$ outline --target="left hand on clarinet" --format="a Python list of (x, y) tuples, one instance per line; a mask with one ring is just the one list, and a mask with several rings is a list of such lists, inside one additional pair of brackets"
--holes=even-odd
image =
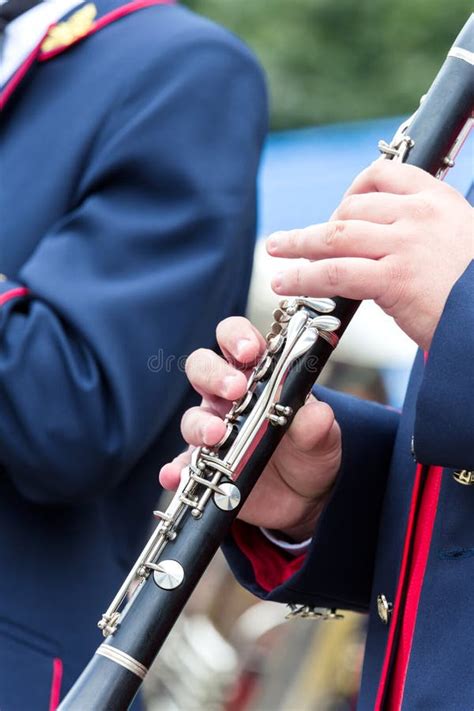
[(288, 268), (273, 279), (272, 285), (277, 294), (327, 297), (340, 296), (355, 299), (373, 299), (422, 349), (429, 349), (433, 335), (452, 287), (474, 257), (473, 210), (468, 203), (457, 191), (418, 168), (379, 159), (356, 178), (329, 222), (270, 235), (266, 245), (271, 256), (311, 260)]

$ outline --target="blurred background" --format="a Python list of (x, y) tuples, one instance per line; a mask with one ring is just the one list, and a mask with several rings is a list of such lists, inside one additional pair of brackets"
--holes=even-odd
[[(469, 0), (226, 0), (188, 0), (182, 3), (232, 30), (252, 48), (266, 71), (271, 103), (271, 132), (264, 151), (259, 182), (259, 223), (248, 315), (265, 334), (276, 301), (268, 285), (271, 273), (278, 268), (266, 257), (263, 238), (273, 231), (327, 220), (354, 176), (377, 156), (378, 139), (389, 140), (404, 117), (414, 111), (433, 79), (456, 34), (472, 9)], [(149, 676), (146, 691), (149, 711), (347, 711), (355, 709), (364, 647), (365, 617), (346, 613), (344, 619), (331, 621), (285, 620), (287, 610), (279, 604), (260, 602), (237, 586), (219, 554), (202, 581)], [(326, 385), (400, 408), (415, 347), (373, 304), (366, 302), (353, 321), (325, 374)], [(471, 139), (450, 175), (448, 180), (466, 195), (473, 178), (473, 143)]]
[(307, 0), (184, 0), (183, 4), (231, 29), (254, 50), (266, 71), (272, 102), (272, 129), (277, 130), (359, 119), (398, 115), (412, 111), (432, 80), (452, 41), (472, 9), (472, 3), (466, 0)]

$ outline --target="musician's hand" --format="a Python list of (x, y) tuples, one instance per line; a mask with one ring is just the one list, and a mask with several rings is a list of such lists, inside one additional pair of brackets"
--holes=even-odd
[[(340, 466), (341, 450), (340, 430), (330, 407), (311, 398), (299, 411), (241, 512), (240, 517), (250, 523), (267, 528), (280, 530), (295, 540), (303, 540), (310, 535)], [(211, 351), (202, 349), (193, 353), (187, 360), (186, 371), (191, 384), (203, 397), (201, 406), (192, 408), (185, 413), (182, 420), (183, 437), (191, 447), (216, 444), (226, 432), (222, 417), (230, 409), (231, 403), (245, 393), (248, 374), (252, 365), (265, 348), (264, 339), (245, 318), (234, 317), (225, 320), (217, 327), (217, 338), (225, 358), (220, 357)], [(189, 461), (189, 450), (161, 469), (160, 480), (164, 488), (177, 488), (181, 470)]]
[(268, 241), (268, 251), (272, 256), (310, 259), (275, 276), (272, 285), (277, 294), (331, 297), (337, 295), (357, 299), (373, 299), (385, 312), (394, 317), (401, 328), (422, 348), (428, 349), (451, 288), (474, 257), (474, 233), (473, 210), (465, 199), (452, 188), (418, 168), (385, 160), (378, 160), (357, 177), (329, 222), (271, 235)]

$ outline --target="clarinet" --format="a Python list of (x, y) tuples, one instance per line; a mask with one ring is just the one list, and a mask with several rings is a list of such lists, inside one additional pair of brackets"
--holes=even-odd
[[(233, 404), (225, 418), (226, 434), (214, 448), (200, 447), (194, 450), (189, 466), (183, 470), (180, 486), (166, 510), (153, 512), (159, 522), (131, 571), (98, 625), (106, 638), (59, 707), (59, 711), (124, 711), (129, 708), (146, 674), (187, 601), (231, 527), (233, 522), (298, 410), (302, 405), (361, 302), (339, 297), (318, 299), (301, 297), (282, 300), (274, 313), (274, 322), (268, 335), (266, 351), (251, 373), (246, 394)], [(380, 140), (379, 148), (384, 158), (415, 165), (442, 179), (454, 160), (473, 123), (474, 89), (474, 15), (471, 15), (455, 42), (432, 85), (414, 115), (400, 126), (390, 144)], [(306, 616), (321, 614), (302, 607), (299, 612)], [(337, 616), (336, 610), (327, 610), (326, 617)]]

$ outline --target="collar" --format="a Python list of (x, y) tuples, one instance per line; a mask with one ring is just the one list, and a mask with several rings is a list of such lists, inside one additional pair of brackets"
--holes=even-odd
[(18, 17), (7, 25), (4, 31), (2, 53), (2, 60), (0, 64), (0, 86), (5, 85), (27, 58), (35, 47), (41, 42), (50, 27), (74, 8), (81, 4), (84, 0), (43, 0), (43, 1)]
[[(8, 79), (0, 93), (0, 111), (4, 109), (7, 102), (32, 67), (38, 62), (50, 60), (91, 35), (99, 31), (111, 23), (141, 9), (155, 5), (173, 5), (176, 0), (135, 0), (121, 5), (115, 0), (109, 9), (107, 1), (99, 13), (96, 6), (93, 2), (66, 0), (45, 0), (49, 3), (70, 3), (69, 10), (65, 12), (64, 4), (60, 16), (48, 26), (42, 25), (42, 33), (36, 43), (13, 74)], [(33, 8), (15, 21), (25, 18), (32, 12), (42, 5)]]

